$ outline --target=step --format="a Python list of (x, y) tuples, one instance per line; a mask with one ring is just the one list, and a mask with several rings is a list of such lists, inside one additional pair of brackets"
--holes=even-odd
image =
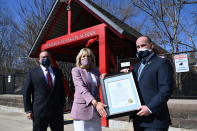
[(197, 100), (185, 99), (171, 99), (170, 101), (169, 99), (168, 105), (172, 121), (172, 126), (174, 127), (181, 128), (192, 129), (196, 129), (197, 131)]
[(10, 107), (14, 107), (23, 108), (24, 107), (23, 104), (23, 100), (22, 95), (0, 95), (0, 105), (2, 105)]

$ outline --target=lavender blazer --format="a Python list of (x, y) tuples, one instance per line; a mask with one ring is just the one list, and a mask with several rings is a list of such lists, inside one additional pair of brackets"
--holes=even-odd
[(71, 117), (75, 120), (88, 120), (92, 119), (93, 115), (93, 112), (94, 108), (91, 103), (92, 100), (95, 99), (99, 101), (99, 90), (100, 82), (99, 78), (100, 74), (98, 70), (96, 69), (92, 69), (91, 72), (95, 75), (97, 82), (97, 93), (96, 98), (93, 97), (91, 93), (91, 87), (92, 89), (91, 83), (88, 79), (88, 75), (86, 70), (79, 67), (74, 67), (72, 70), (72, 76), (75, 88), (74, 101), (72, 107), (71, 113)]

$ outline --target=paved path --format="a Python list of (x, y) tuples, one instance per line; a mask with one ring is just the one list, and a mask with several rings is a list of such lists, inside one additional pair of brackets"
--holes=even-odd
[[(4, 110), (0, 110), (0, 131), (31, 131), (32, 129), (32, 122), (31, 120), (27, 120), (25, 114), (23, 113), (13, 112)], [(64, 128), (65, 131), (73, 131), (73, 124), (71, 119), (70, 121), (68, 117), (66, 114), (65, 119), (68, 119), (63, 123), (65, 123)], [(118, 130), (112, 129), (114, 130), (107, 128), (103, 128), (103, 131), (125, 131), (123, 130)], [(47, 131), (50, 131), (49, 127)]]
[[(0, 106), (0, 131), (32, 131), (32, 121), (27, 119), (22, 109), (18, 110), (11, 108), (12, 109), (3, 107), (5, 106)], [(110, 121), (110, 128), (102, 128), (102, 131), (133, 131), (132, 127), (130, 126), (133, 124), (126, 122), (122, 123), (124, 122), (117, 121), (113, 122), (114, 121)], [(71, 119), (69, 115), (70, 114), (65, 114), (64, 117), (65, 122), (64, 129), (66, 131), (74, 131), (73, 126), (72, 120)], [(174, 128), (170, 127), (169, 131), (197, 131), (196, 129), (190, 129)], [(121, 129), (128, 129), (126, 130), (119, 130)], [(50, 129), (49, 129), (46, 131), (50, 131)], [(116, 129), (113, 129), (114, 128)]]
[(29, 120), (27, 120), (24, 114), (20, 113), (11, 112), (3, 110), (0, 110), (0, 130), (3, 131), (31, 131), (32, 129), (31, 124), (33, 123)]

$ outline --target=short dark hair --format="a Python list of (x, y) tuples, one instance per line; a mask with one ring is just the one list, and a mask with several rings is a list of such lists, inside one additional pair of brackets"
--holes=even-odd
[(47, 52), (50, 56), (51, 58), (51, 53), (50, 52), (46, 50), (42, 50), (41, 52), (40, 50), (39, 56), (40, 58), (40, 54), (43, 52)]

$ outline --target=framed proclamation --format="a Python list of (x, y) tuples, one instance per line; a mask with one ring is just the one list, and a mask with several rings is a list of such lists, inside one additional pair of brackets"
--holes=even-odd
[(133, 111), (138, 110), (141, 105), (141, 104), (137, 90), (133, 76), (132, 72), (128, 73), (124, 73), (107, 77), (103, 79), (101, 79), (102, 88), (104, 103), (105, 104), (107, 105), (106, 112), (107, 110), (107, 117), (110, 118), (110, 116), (118, 115), (126, 113)]

